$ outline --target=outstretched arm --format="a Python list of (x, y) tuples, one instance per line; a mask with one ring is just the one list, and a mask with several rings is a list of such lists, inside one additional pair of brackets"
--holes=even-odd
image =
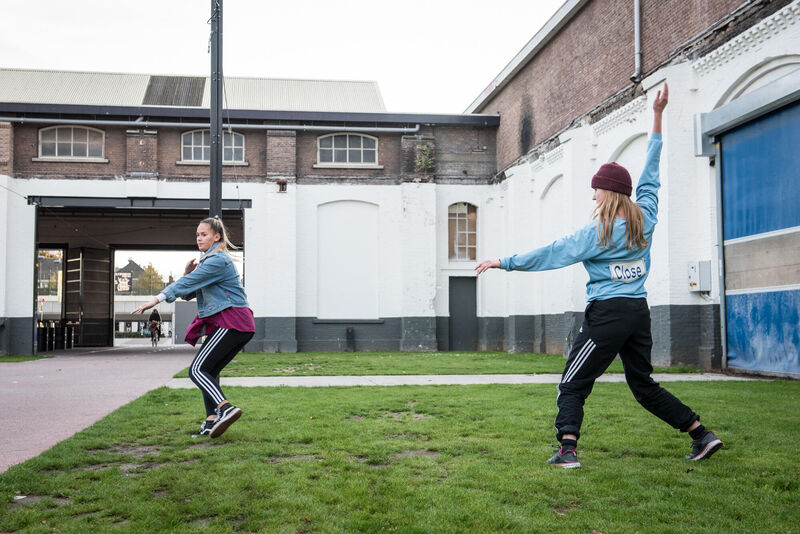
[(663, 112), (668, 102), (669, 91), (666, 82), (663, 89), (658, 91), (653, 103), (653, 128), (651, 137), (648, 143), (646, 163), (636, 189), (636, 201), (647, 217), (656, 220), (658, 211), (658, 191), (660, 187), (659, 164), (662, 142), (662, 120)]
[(668, 102), (668, 96), (669, 94), (668, 85), (665, 81), (663, 92), (659, 90), (654, 101), (653, 107), (654, 113), (654, 119), (652, 133), (662, 133), (662, 118), (663, 112)]

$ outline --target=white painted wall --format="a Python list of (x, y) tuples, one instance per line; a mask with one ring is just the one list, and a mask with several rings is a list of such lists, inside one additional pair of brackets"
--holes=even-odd
[(0, 234), (0, 278), (4, 286), (0, 286), (0, 317), (32, 317), (34, 313), (33, 291), (35, 282), (33, 269), (35, 253), (35, 207), (27, 205), (27, 200), (22, 196), (27, 194), (23, 185), (5, 176), (0, 176), (0, 192), (0, 205), (3, 209), (0, 219), (3, 224)]
[[(659, 216), (651, 254), (652, 266), (646, 286), (650, 306), (719, 303), (715, 171), (708, 158), (694, 157), (694, 118), (800, 67), (800, 2), (796, 2), (702, 59), (665, 67), (642, 82), (646, 95), (592, 125), (581, 125), (560, 135), (561, 146), (537, 158), (506, 170), (507, 180), (490, 188), (484, 201), (500, 199), (505, 208), (497, 214), (503, 224), (479, 220), (480, 259), (497, 258), (543, 246), (589, 222), (593, 206), (590, 178), (602, 163), (616, 160), (630, 170), (635, 185), (644, 163), (646, 137), (652, 127), (652, 101), (665, 80), (670, 83), (670, 102), (664, 115)], [(491, 270), (479, 280), (479, 315), (496, 316), (558, 313), (583, 309), (587, 276), (581, 265), (557, 271), (537, 273), (507, 273)], [(687, 291), (687, 262), (711, 259), (713, 288), (710, 296)]]
[[(474, 275), (475, 262), (453, 262), (448, 259), (448, 205), (465, 201), (478, 207), (477, 261), (525, 252), (572, 232), (590, 220), (592, 209), (590, 178), (601, 164), (614, 159), (627, 166), (637, 181), (644, 159), (645, 136), (651, 129), (653, 97), (665, 80), (670, 83), (671, 97), (664, 119), (664, 146), (661, 161), (662, 188), (659, 219), (652, 250), (653, 266), (647, 284), (650, 305), (719, 303), (717, 274), (712, 272), (713, 292), (707, 297), (686, 290), (687, 262), (708, 259), (716, 267), (717, 249), (715, 171), (707, 158), (694, 157), (693, 119), (800, 66), (800, 1), (795, 3), (705, 57), (665, 67), (642, 82), (646, 95), (592, 125), (583, 124), (560, 135), (561, 146), (535, 159), (506, 170), (507, 180), (495, 185), (419, 184), (385, 185), (290, 185), (282, 194), (273, 183), (223, 183), (225, 198), (251, 198), (253, 207), (245, 212), (245, 288), (256, 317), (328, 317), (351, 318), (448, 316), (448, 277)], [(493, 269), (478, 279), (478, 315), (495, 317), (560, 313), (583, 310), (587, 275), (580, 265), (544, 273), (507, 273)], [(0, 316), (30, 316), (32, 312), (33, 276), (34, 209), (21, 198), (0, 187), (0, 240)], [(12, 179), (0, 175), (0, 184), (24, 195), (187, 198), (206, 198), (208, 191), (205, 183), (123, 180)], [(326, 206), (338, 206), (326, 217)]]

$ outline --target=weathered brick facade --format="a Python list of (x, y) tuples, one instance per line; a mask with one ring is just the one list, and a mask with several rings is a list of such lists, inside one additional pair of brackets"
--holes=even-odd
[(9, 174), (14, 166), (14, 129), (10, 123), (2, 122), (4, 123), (0, 123), (0, 173)]
[(268, 177), (293, 177), (295, 173), (297, 159), (296, 134), (294, 131), (273, 130), (266, 133), (266, 169)]
[[(480, 105), (475, 112), (501, 114), (502, 120), (498, 130), (497, 152), (498, 170), (504, 170), (516, 160), (583, 117), (593, 122), (640, 94), (640, 87), (629, 80), (635, 71), (634, 42), (634, 3), (629, 0), (592, 0), (520, 70), (498, 94)], [(706, 53), (766, 16), (786, 5), (788, 0), (757, 0), (744, 5), (741, 0), (699, 0), (695, 1), (671, 0), (643, 0), (641, 35), (644, 75), (654, 71), (661, 65), (687, 54)], [(728, 20), (735, 11), (737, 16)]]
[[(335, 182), (372, 183), (398, 183), (405, 181), (487, 182), (496, 171), (495, 152), (495, 127), (451, 126), (444, 127), (426, 126), (419, 134), (383, 133), (372, 134), (378, 139), (378, 160), (376, 168), (331, 168), (317, 163), (317, 138), (327, 132), (297, 132), (290, 130), (249, 130), (241, 133), (245, 136), (245, 165), (223, 165), (223, 180), (246, 182), (250, 181), (297, 180), (301, 183)], [(38, 161), (38, 132), (47, 125), (7, 124), (0, 129), (0, 163), (9, 175), (20, 178), (39, 177), (110, 179), (117, 177), (138, 178), (156, 178), (164, 180), (208, 180), (209, 164), (187, 164), (181, 162), (181, 135), (192, 128), (127, 129), (119, 127), (105, 127), (105, 162), (59, 161)], [(421, 172), (414, 167), (417, 151), (421, 145), (428, 145), (433, 151), (435, 169), (431, 172)]]
[(126, 153), (127, 161), (127, 172), (129, 175), (157, 177), (158, 173), (158, 160), (157, 156), (158, 146), (157, 132), (148, 130), (127, 130), (127, 137)]

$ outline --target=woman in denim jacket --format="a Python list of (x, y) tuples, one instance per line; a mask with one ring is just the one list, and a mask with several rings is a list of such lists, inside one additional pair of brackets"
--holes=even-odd
[(220, 386), (219, 374), (252, 337), (255, 331), (254, 318), (228, 249), (234, 247), (230, 242), (221, 219), (215, 217), (202, 220), (197, 227), (196, 236), (197, 245), (202, 254), (198, 262), (193, 259), (187, 263), (183, 277), (167, 287), (152, 301), (136, 309), (134, 313), (141, 313), (163, 301), (173, 302), (179, 297), (186, 300), (197, 299), (198, 315), (187, 329), (185, 340), (193, 346), (205, 334), (206, 339), (189, 367), (189, 376), (203, 394), (207, 417), (201, 426), (200, 433), (214, 438), (223, 434), (227, 428), (241, 416), (242, 410), (228, 402)]

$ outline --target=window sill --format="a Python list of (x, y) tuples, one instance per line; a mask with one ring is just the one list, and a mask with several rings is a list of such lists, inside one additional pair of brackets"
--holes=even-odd
[(322, 163), (312, 164), (312, 168), (319, 169), (357, 169), (380, 170), (384, 169), (384, 165), (372, 164), (348, 164)]
[[(181, 161), (176, 161), (175, 165), (192, 166), (209, 166), (211, 162), (205, 161), (187, 161), (179, 160)], [(223, 162), (223, 167), (244, 167), (249, 166), (249, 162)]]
[(477, 266), (479, 262), (475, 260), (461, 261), (449, 260), (447, 269), (452, 270), (473, 270)]
[(109, 159), (92, 157), (93, 158), (85, 157), (86, 158), (78, 157), (35, 157), (31, 159), (34, 162), (45, 162), (68, 163), (109, 163)]
[(316, 318), (312, 320), (312, 324), (384, 324), (385, 321), (382, 319), (322, 319)]

